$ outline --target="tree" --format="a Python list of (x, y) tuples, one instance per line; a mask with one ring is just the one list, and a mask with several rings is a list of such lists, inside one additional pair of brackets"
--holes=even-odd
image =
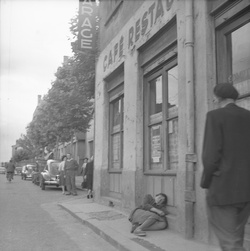
[(31, 156), (40, 154), (40, 151), (46, 147), (52, 150), (56, 143), (69, 141), (76, 132), (84, 132), (89, 128), (89, 123), (92, 118), (94, 110), (93, 97), (94, 99), (95, 73), (95, 58), (96, 54), (93, 51), (87, 54), (84, 54), (76, 49), (75, 44), (77, 44), (78, 24), (78, 15), (71, 19), (70, 30), (73, 36), (73, 40), (71, 44), (74, 55), (71, 57), (58, 68), (55, 74), (56, 79), (52, 82), (51, 87), (36, 109), (33, 119), (27, 127), (26, 130), (27, 134), (23, 136), (25, 139), (19, 139), (20, 143), (26, 145), (24, 148)]
[(22, 134), (20, 138), (16, 141), (16, 145), (18, 145), (18, 148), (14, 156), (15, 156), (15, 158), (20, 160), (28, 159), (32, 159), (36, 156), (38, 156), (40, 152), (40, 148), (39, 148), (35, 145), (34, 144), (31, 140), (27, 135)]
[(27, 160), (30, 159), (30, 155), (29, 155), (28, 151), (23, 149), (24, 150), (16, 151), (13, 157), (12, 158), (14, 162), (19, 162), (23, 160)]
[(33, 119), (27, 128), (27, 136), (36, 147), (38, 149), (46, 147), (53, 148), (57, 142), (68, 142), (76, 132), (84, 132), (89, 128), (89, 123), (92, 118), (94, 110), (93, 97), (94, 99), (95, 73), (95, 53), (84, 54), (75, 49), (73, 45), (77, 43), (76, 26), (78, 15), (72, 19), (70, 29), (73, 35), (72, 48), (74, 55), (60, 66), (55, 74), (56, 78), (47, 94), (46, 94), (37, 108)]
[(32, 121), (29, 125), (27, 129), (29, 137), (35, 144), (41, 147), (51, 145), (52, 149), (56, 142), (66, 142), (77, 132), (84, 132), (88, 129), (90, 120), (92, 119), (93, 111), (93, 103), (91, 91), (89, 89), (85, 89), (84, 83), (78, 81), (78, 79), (73, 75), (74, 71), (74, 60), (70, 59), (67, 63), (59, 67), (55, 75), (56, 79), (52, 84), (51, 88), (45, 97), (44, 97), (36, 111), (35, 115)]

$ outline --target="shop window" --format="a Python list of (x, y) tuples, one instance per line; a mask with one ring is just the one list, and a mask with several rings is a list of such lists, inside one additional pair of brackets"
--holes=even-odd
[(247, 23), (238, 29), (234, 31), (229, 35), (229, 39), (231, 40), (232, 68), (232, 74), (230, 80), (235, 83), (241, 82), (245, 74), (243, 73), (250, 70), (250, 23)]
[(167, 126), (168, 130), (167, 134), (168, 150), (168, 165), (169, 169), (175, 169), (177, 168), (178, 160), (178, 67), (176, 66), (167, 71), (168, 94), (167, 115), (167, 120), (168, 124)]
[(113, 105), (113, 114), (112, 119), (114, 128), (116, 126), (120, 126), (121, 124), (121, 114), (122, 110), (121, 112), (122, 106), (122, 100), (121, 98), (117, 100), (112, 103)]
[(119, 170), (122, 168), (123, 156), (123, 113), (124, 115), (123, 108), (123, 96), (121, 96), (111, 102), (110, 103), (110, 155), (110, 170)]
[(155, 79), (151, 80), (149, 85), (150, 87), (150, 115), (158, 113), (162, 111), (162, 76), (160, 76)]
[(123, 133), (124, 129), (123, 125), (124, 121), (124, 65), (122, 64), (109, 76), (105, 79), (107, 88), (107, 91), (109, 98), (109, 150), (108, 148), (109, 165), (108, 172), (121, 173), (123, 166)]
[(240, 105), (250, 110), (250, 13), (249, 13), (240, 15), (238, 18), (234, 18), (233, 21), (229, 22), (221, 28), (217, 28), (217, 76), (218, 82), (231, 82), (238, 90), (240, 94), (240, 98), (238, 102)]
[(145, 100), (144, 104), (145, 114), (145, 162), (146, 172), (159, 172), (171, 170), (176, 170), (178, 162), (178, 73), (177, 60), (175, 59), (154, 73), (145, 78)]

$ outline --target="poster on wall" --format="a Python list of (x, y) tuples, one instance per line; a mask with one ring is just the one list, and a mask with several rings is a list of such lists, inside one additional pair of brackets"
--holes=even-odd
[(156, 125), (158, 126), (152, 126), (151, 129), (151, 157), (152, 163), (157, 163), (161, 162), (161, 152), (162, 154), (161, 145), (161, 125)]

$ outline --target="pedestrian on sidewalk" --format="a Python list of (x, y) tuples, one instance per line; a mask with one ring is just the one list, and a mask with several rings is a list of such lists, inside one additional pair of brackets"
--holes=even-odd
[(168, 224), (166, 216), (168, 213), (166, 208), (168, 199), (167, 200), (167, 195), (163, 193), (159, 193), (154, 198), (149, 194), (148, 194), (144, 197), (142, 205), (136, 208), (130, 213), (129, 220), (132, 224), (131, 233), (133, 233), (138, 236), (146, 236), (146, 231), (162, 230), (167, 228)]
[(215, 97), (218, 102), (219, 108), (207, 113), (204, 138), (202, 158), (204, 168), (201, 180), (201, 187), (207, 189), (207, 201), (208, 219), (219, 241), (221, 249), (225, 251), (231, 251), (236, 250), (241, 251), (245, 250), (243, 246), (244, 236), (244, 229), (250, 213), (250, 111), (237, 106), (235, 102), (238, 97), (238, 92), (232, 84), (225, 83), (215, 85), (214, 91)]
[(66, 183), (67, 191), (66, 195), (68, 195), (72, 194), (73, 196), (77, 195), (76, 188), (75, 180), (76, 172), (79, 166), (77, 162), (72, 158), (70, 153), (69, 153), (65, 156), (67, 156), (65, 163), (64, 169), (65, 167)]
[(85, 188), (86, 187), (85, 183), (86, 185), (86, 178), (84, 174), (85, 174), (85, 172), (86, 166), (88, 162), (88, 158), (84, 158), (83, 161), (82, 169), (83, 181), (81, 185), (82, 188)]
[(87, 163), (84, 173), (83, 177), (87, 178), (86, 179), (87, 187), (88, 191), (87, 196), (88, 200), (89, 198), (93, 198), (93, 178), (94, 166), (94, 162), (93, 155), (90, 160), (91, 161)]
[(65, 178), (65, 162), (67, 157), (65, 156), (67, 155), (63, 155), (61, 158), (61, 161), (59, 165), (59, 185), (61, 186), (62, 190), (62, 194), (65, 194), (65, 187), (66, 183)]

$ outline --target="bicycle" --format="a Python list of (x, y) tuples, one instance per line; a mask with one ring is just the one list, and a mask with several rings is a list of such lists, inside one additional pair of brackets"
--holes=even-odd
[(9, 182), (11, 182), (11, 181), (13, 178), (13, 172), (7, 172), (7, 176), (6, 177)]

